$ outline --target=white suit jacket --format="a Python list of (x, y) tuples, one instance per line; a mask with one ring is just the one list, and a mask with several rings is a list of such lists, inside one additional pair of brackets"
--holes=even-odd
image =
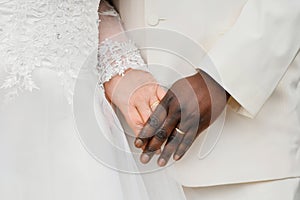
[[(174, 30), (182, 33), (196, 41), (204, 47), (218, 72), (219, 78), (210, 69), (210, 63), (202, 59), (200, 67), (206, 71), (222, 85), (232, 95), (231, 106), (227, 106), (225, 122), (218, 141), (210, 153), (203, 156), (199, 155), (199, 149), (205, 138), (205, 133), (194, 143), (186, 155), (179, 162), (174, 165), (175, 171), (174, 176), (182, 185), (192, 187), (282, 179), (300, 176), (300, 57), (298, 53), (300, 45), (300, 0), (229, 0), (225, 1), (211, 0), (119, 0), (115, 2), (127, 29), (142, 27), (162, 28)], [(152, 61), (150, 56), (147, 61)]]

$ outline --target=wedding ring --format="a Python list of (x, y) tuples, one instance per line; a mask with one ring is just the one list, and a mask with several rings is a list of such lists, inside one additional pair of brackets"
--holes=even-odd
[(160, 101), (158, 100), (156, 101), (150, 105), (151, 109), (154, 110), (155, 109), (158, 104), (159, 106)]
[(185, 135), (185, 132), (179, 129), (180, 128), (175, 128), (175, 129), (179, 134), (184, 135)]

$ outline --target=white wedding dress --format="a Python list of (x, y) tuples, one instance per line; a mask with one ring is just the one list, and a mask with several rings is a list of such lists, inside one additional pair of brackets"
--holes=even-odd
[[(103, 161), (97, 153), (97, 149), (90, 150), (89, 141), (96, 141), (88, 135), (81, 137), (74, 121), (82, 119), (80, 112), (87, 105), (81, 105), (80, 97), (94, 96), (95, 87), (88, 88), (82, 93), (74, 93), (76, 81), (80, 70), (85, 66), (97, 66), (98, 33), (98, 11), (99, 0), (23, 0), (0, 0), (0, 148), (0, 199), (13, 200), (94, 200), (107, 199), (111, 200), (184, 199), (181, 188), (162, 171), (141, 175), (137, 173), (121, 173), (120, 171), (131, 171), (138, 172), (139, 165), (128, 153), (121, 159), (109, 145), (107, 149), (100, 149), (104, 155)], [(106, 136), (122, 146), (123, 150), (129, 150), (123, 131), (119, 129), (119, 123), (111, 108), (105, 99), (102, 91), (98, 87), (95, 106), (101, 131), (105, 131)], [(97, 140), (96, 144), (102, 148), (106, 147), (105, 141)], [(74, 107), (73, 96), (79, 97)], [(78, 110), (77, 117), (74, 118), (74, 109)]]

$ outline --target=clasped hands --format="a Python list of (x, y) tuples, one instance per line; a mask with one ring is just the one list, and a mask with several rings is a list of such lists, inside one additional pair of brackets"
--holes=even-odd
[(200, 70), (192, 76), (183, 78), (175, 82), (167, 92), (157, 83), (155, 79), (150, 73), (138, 70), (130, 69), (122, 76), (116, 76), (104, 85), (107, 97), (112, 102), (120, 109), (129, 125), (133, 130), (136, 135), (135, 146), (143, 150), (140, 159), (142, 163), (148, 163), (152, 158), (155, 153), (160, 153), (158, 160), (158, 166), (165, 166), (172, 156), (175, 161), (181, 159), (191, 146), (200, 133), (212, 124), (222, 112), (226, 104), (229, 97), (228, 93), (215, 81), (207, 74)]

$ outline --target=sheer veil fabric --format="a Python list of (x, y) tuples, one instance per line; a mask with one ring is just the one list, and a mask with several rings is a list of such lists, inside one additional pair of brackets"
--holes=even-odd
[[(53, 1), (47, 0), (38, 1), (28, 0), (0, 0), (0, 87), (0, 161), (0, 199), (21, 200), (55, 200), (66, 199), (79, 200), (83, 199), (96, 200), (105, 198), (115, 200), (185, 199), (181, 187), (168, 177), (165, 171), (146, 174), (133, 174), (123, 173), (112, 169), (102, 164), (93, 158), (78, 134), (73, 114), (72, 101), (77, 76), (81, 67), (85, 65), (97, 66), (97, 56), (94, 49), (98, 49), (98, 10), (99, 0), (87, 1), (83, 0), (69, 1), (57, 0)], [(123, 144), (123, 148), (129, 150), (129, 145), (124, 134), (121, 130), (113, 132), (109, 127), (115, 126), (115, 121), (108, 120), (108, 116), (116, 118), (115, 114), (106, 100), (100, 88), (96, 89), (95, 111), (98, 115), (98, 122), (107, 135), (115, 138), (119, 144)], [(127, 156), (129, 168), (135, 169), (137, 165), (134, 159)], [(94, 96), (95, 89), (94, 85), (85, 91), (88, 95)], [(114, 160), (118, 155), (108, 149), (105, 153)], [(91, 62), (85, 62), (89, 58)]]

